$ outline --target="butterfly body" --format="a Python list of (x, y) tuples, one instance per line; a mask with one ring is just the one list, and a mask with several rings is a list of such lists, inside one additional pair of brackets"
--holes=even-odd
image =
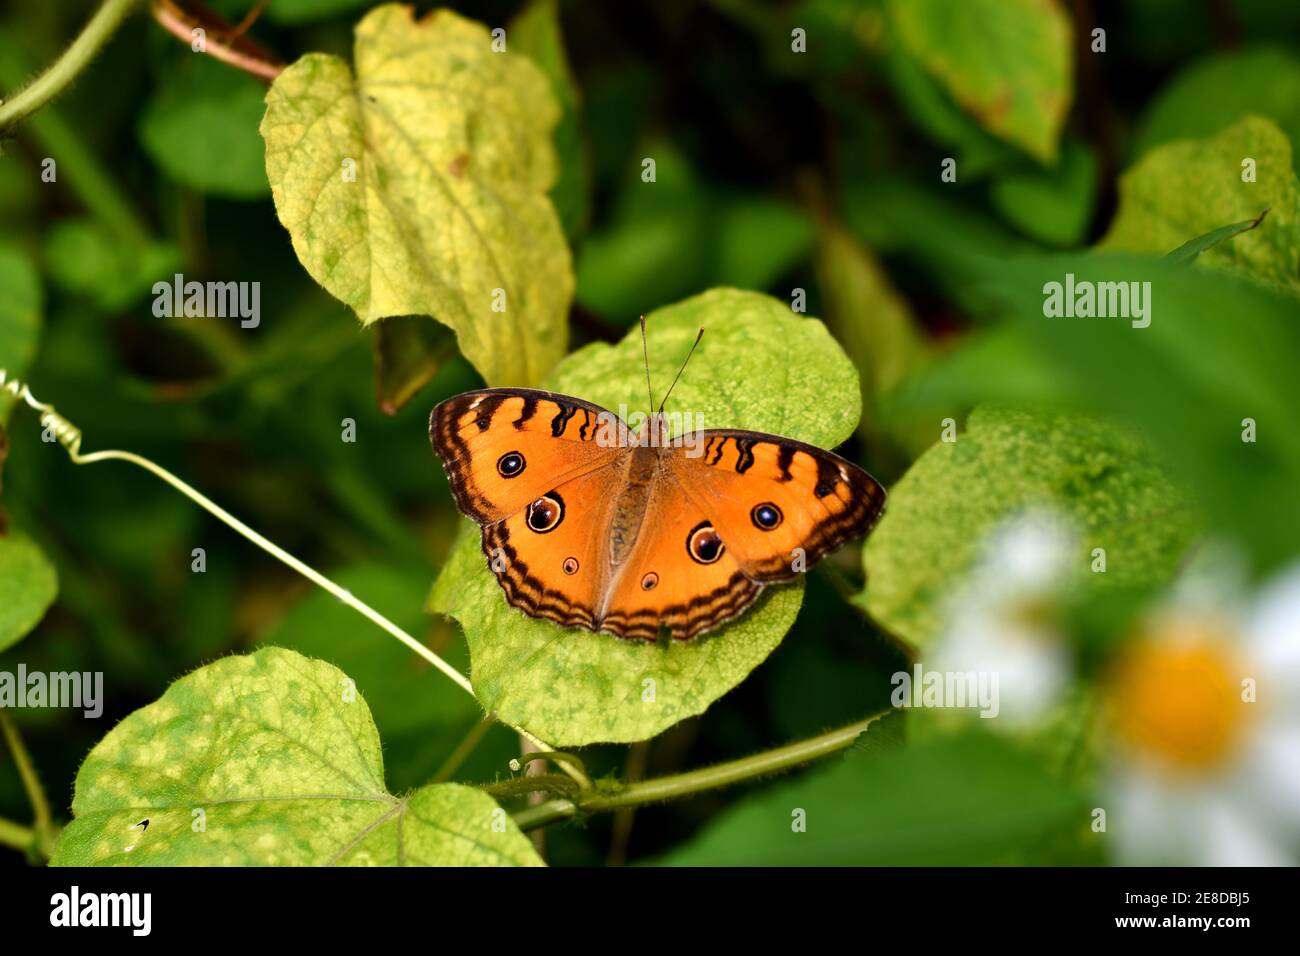
[(434, 408), (429, 431), (460, 509), (480, 525), (483, 550), (509, 602), (530, 615), (627, 638), (656, 639), (663, 628), (679, 639), (693, 638), (741, 614), (768, 584), (790, 580), (836, 546), (868, 532), (883, 509), (884, 489), (860, 468), (829, 452), (790, 439), (742, 430), (705, 430), (669, 436), (667, 417), (653, 414), (635, 432), (610, 411), (572, 397), (530, 389), (487, 389), (456, 396)]

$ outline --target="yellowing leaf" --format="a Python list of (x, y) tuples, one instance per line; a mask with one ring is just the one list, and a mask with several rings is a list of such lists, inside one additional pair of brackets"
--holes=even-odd
[(570, 257), (557, 214), (547, 194), (558, 174), (551, 133), (561, 113), (544, 75), (528, 59), (492, 49), (492, 38), (484, 26), (442, 9), (417, 22), (407, 7), (388, 4), (369, 13), (356, 28), (355, 73), (339, 57), (308, 53), (282, 73), (271, 87), (262, 126), (267, 168), (277, 212), (305, 269), (330, 292), (353, 308), (364, 324), (395, 315), (429, 315), (455, 330), (461, 350), (490, 384), (536, 384), (566, 350), (566, 316), (574, 288)]
[(951, 97), (995, 136), (1017, 145), (1045, 163), (1055, 159), (1060, 131), (1072, 98), (1072, 56), (1069, 18), (1054, 0), (889, 0), (889, 13), (899, 41), (944, 87)]
[[(1300, 199), (1289, 140), (1271, 120), (1249, 116), (1211, 139), (1176, 141), (1152, 150), (1120, 179), (1120, 210), (1099, 247), (1110, 250), (1166, 254), (1227, 224), (1254, 219), (1266, 208), (1269, 214), (1258, 227), (1205, 250), (1196, 260), (1208, 266), (1226, 269), (1293, 292), (1300, 292)], [(1243, 181), (1244, 161), (1253, 160), (1254, 182)]]
[(78, 773), (73, 804), (74, 820), (64, 829), (51, 863), (60, 865), (541, 865), (532, 845), (488, 794), (457, 784), (430, 785), (401, 798), (386, 791), (380, 741), (367, 705), (342, 670), (277, 647), (250, 654), (222, 659), (176, 681), (159, 700), (129, 715), (93, 749)]

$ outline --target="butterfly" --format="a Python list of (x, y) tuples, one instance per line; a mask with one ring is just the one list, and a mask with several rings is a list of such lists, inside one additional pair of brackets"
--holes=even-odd
[(460, 510), (480, 526), (482, 549), (509, 603), (529, 615), (622, 638), (656, 640), (663, 629), (685, 641), (741, 615), (768, 585), (789, 580), (844, 543), (869, 533), (884, 509), (885, 490), (869, 473), (839, 456), (803, 442), (754, 431), (714, 428), (669, 437), (665, 401), (635, 431), (607, 409), (575, 397), (529, 388), (489, 388), (456, 395), (433, 408), (429, 434)]

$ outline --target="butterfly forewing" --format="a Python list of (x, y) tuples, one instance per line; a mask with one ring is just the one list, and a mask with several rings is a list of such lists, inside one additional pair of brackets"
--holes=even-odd
[(454, 495), (462, 512), (483, 525), (519, 512), (560, 483), (612, 464), (622, 450), (596, 440), (602, 414), (612, 420), (612, 414), (596, 405), (549, 392), (529, 389), (487, 389), (458, 395), (443, 402), (434, 409), (430, 421), (430, 438), (443, 463)]
[(861, 468), (834, 454), (794, 440), (744, 430), (713, 430), (702, 432), (698, 444), (674, 449), (670, 469), (685, 498), (708, 513), (726, 547), (734, 553), (746, 575), (761, 583), (789, 580), (844, 543), (869, 533), (884, 509), (885, 489)]

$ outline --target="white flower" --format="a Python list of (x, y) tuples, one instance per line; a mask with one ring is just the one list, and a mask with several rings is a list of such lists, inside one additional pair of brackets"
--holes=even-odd
[(1007, 520), (989, 535), (982, 555), (948, 607), (947, 624), (930, 657), (933, 667), (946, 671), (996, 674), (999, 702), (997, 723), (1016, 730), (1038, 721), (1058, 702), (1071, 679), (1071, 647), (1054, 620), (1054, 612), (1071, 577), (1071, 567), (1077, 556), (1076, 537), (1060, 517), (1050, 512), (1030, 512)]
[(1289, 865), (1300, 862), (1300, 567), (1298, 563), (1262, 590), (1253, 602), (1205, 600), (1226, 590), (1193, 571), (1169, 607), (1159, 614), (1119, 661), (1110, 681), (1109, 704), (1118, 745), (1108, 770), (1106, 810), (1118, 862), (1181, 865)]

